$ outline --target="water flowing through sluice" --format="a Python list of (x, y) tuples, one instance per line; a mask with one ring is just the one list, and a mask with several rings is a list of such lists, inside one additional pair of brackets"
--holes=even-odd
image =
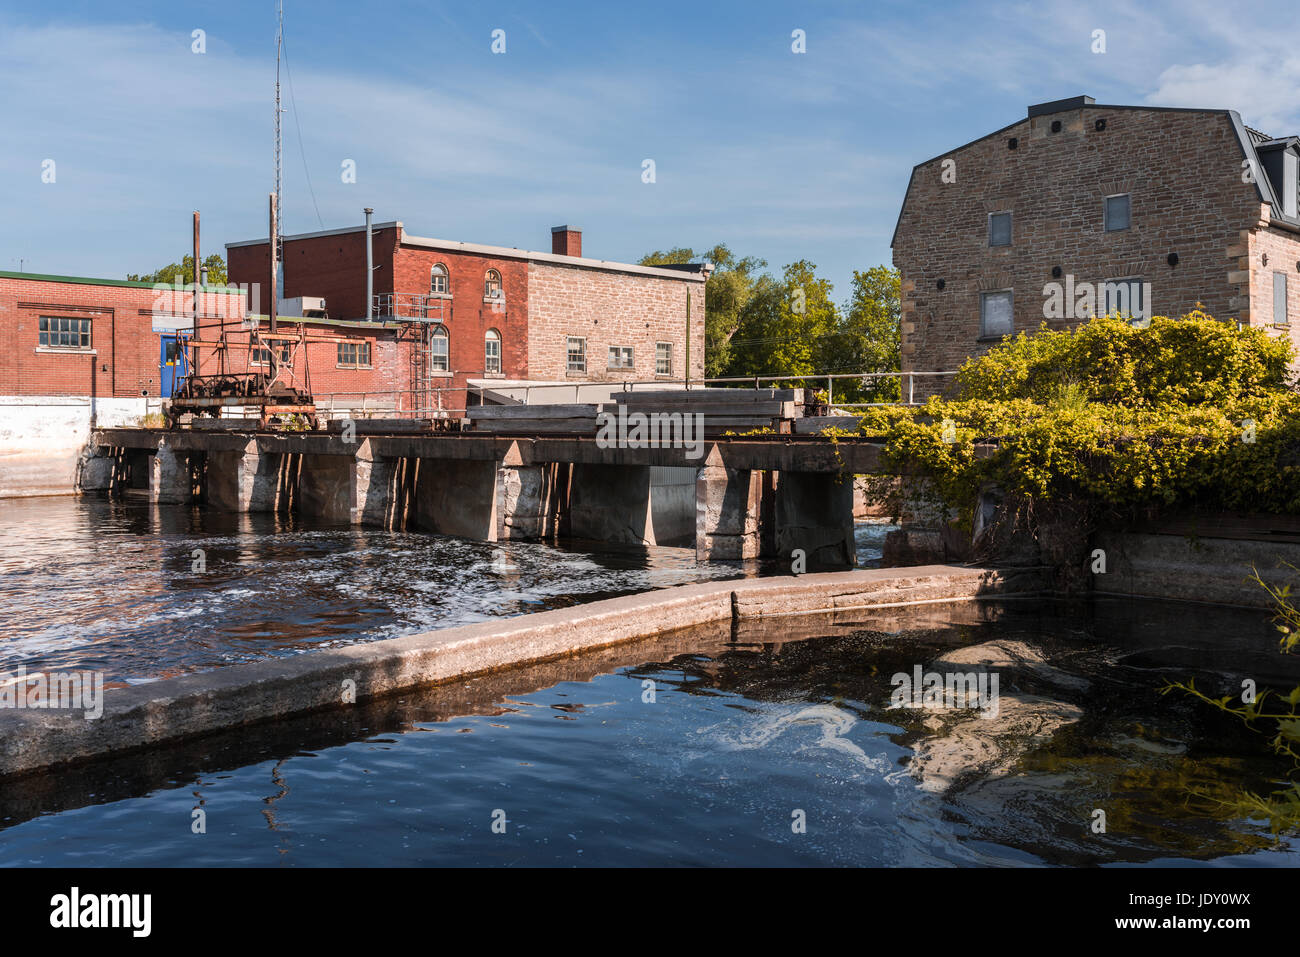
[[(1277, 767), (1256, 735), (1184, 695), (1159, 693), (1166, 682), (1193, 677), (1208, 690), (1229, 694), (1247, 673), (1287, 688), (1297, 682), (1279, 659), (1267, 613), (1110, 599), (1083, 604), (1023, 600), (867, 610), (827, 619), (789, 618), (697, 629), (195, 740), (8, 781), (0, 791), (0, 864), (450, 864), (784, 864), (938, 865), (1210, 862), (1299, 863), (1293, 848), (1227, 808), (1243, 789), (1266, 791)], [(764, 569), (701, 565), (684, 550), (592, 551), (573, 545), (505, 545), (106, 501), (54, 499), (0, 505), (0, 670), (102, 670), (110, 684), (139, 683), (253, 659), (286, 655)], [(924, 699), (925, 680), (933, 674), (969, 676), (966, 700)], [(859, 527), (860, 556), (877, 556), (880, 527)]]

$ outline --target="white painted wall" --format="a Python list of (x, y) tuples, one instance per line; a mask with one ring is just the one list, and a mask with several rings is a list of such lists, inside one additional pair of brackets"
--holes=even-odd
[(78, 461), (87, 444), (92, 426), (109, 427), (137, 424), (147, 413), (161, 410), (158, 397), (98, 398), (72, 396), (0, 396), (0, 498), (74, 493)]

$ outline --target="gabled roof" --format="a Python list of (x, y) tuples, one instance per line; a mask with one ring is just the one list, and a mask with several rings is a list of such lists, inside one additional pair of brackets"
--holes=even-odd
[(1242, 159), (1250, 162), (1247, 167), (1255, 172), (1254, 180), (1259, 198), (1271, 206), (1271, 220), (1289, 229), (1300, 231), (1300, 219), (1287, 216), (1268, 176), (1263, 174), (1258, 151), (1289, 142), (1300, 144), (1300, 137), (1286, 137), (1279, 140), (1244, 125), (1238, 113), (1234, 110), (1096, 104), (1091, 97), (1081, 96), (1030, 106), (1026, 120), (1018, 120), (997, 130), (917, 164), (913, 168), (891, 240), (891, 249), (895, 245), (904, 210), (918, 171), (924, 166), (957, 153), (985, 140), (1005, 133), (1030, 118), (1068, 110), (1089, 109), (1112, 111), (1144, 110), (1154, 112), (1215, 114), (1226, 116), (1233, 128), (1242, 151)]

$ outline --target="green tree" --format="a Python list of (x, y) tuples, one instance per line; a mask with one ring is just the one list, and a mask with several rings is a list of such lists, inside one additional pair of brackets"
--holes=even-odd
[[(830, 281), (816, 276), (816, 265), (802, 259), (785, 267), (780, 281), (765, 274), (758, 279), (748, 300), (741, 312), (737, 331), (731, 339), (727, 375), (811, 375), (826, 371), (820, 367), (825, 361), (825, 340), (834, 334), (839, 322), (838, 310), (831, 298), (833, 287)], [(813, 388), (812, 382), (794, 384)]]
[[(189, 285), (195, 283), (193, 255), (186, 255), (180, 263), (173, 263), (147, 274), (128, 274), (127, 281)], [(207, 269), (207, 284), (211, 286), (224, 286), (228, 280), (226, 264), (222, 256), (214, 253), (205, 258), (203, 264)]]
[(766, 267), (766, 261), (753, 257), (738, 257), (723, 243), (697, 255), (691, 247), (680, 247), (650, 253), (639, 260), (642, 265), (678, 265), (693, 262), (710, 262), (715, 267), (706, 287), (705, 372), (707, 377), (722, 376), (729, 365), (730, 341), (739, 326), (741, 313), (752, 294), (758, 271)]
[[(827, 340), (821, 372), (897, 372), (900, 368), (900, 277), (897, 270), (881, 265), (864, 271), (854, 270), (852, 295), (845, 306), (837, 332)], [(835, 399), (849, 403), (896, 401), (901, 396), (898, 378), (835, 381)]]

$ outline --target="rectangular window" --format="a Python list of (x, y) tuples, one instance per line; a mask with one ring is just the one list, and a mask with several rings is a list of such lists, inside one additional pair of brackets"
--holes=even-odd
[(1116, 315), (1124, 317), (1142, 317), (1146, 315), (1146, 304), (1143, 297), (1143, 280), (1139, 278), (1126, 278), (1105, 281), (1102, 286), (1101, 315), (1107, 316)]
[(1273, 321), (1276, 326), (1289, 326), (1287, 289), (1287, 275), (1282, 272), (1273, 272)]
[(432, 371), (445, 372), (449, 371), (449, 337), (444, 329), (439, 328), (433, 334), (430, 340), (430, 367)]
[(1106, 232), (1126, 230), (1130, 228), (1131, 220), (1131, 206), (1129, 193), (1105, 198), (1104, 210), (1104, 227)]
[(571, 373), (586, 373), (586, 338), (568, 337), (566, 346), (567, 360), (567, 371)]
[(608, 370), (629, 369), (634, 368), (633, 357), (633, 349), (629, 346), (609, 346)]
[(337, 363), (338, 367), (355, 368), (365, 368), (371, 365), (371, 351), (369, 342), (340, 342), (337, 348)]
[(1010, 289), (992, 292), (981, 293), (981, 338), (1000, 338), (1013, 332), (1013, 294)]
[[(253, 347), (252, 351), (251, 364), (256, 365), (270, 365), (270, 350), (262, 347)], [(291, 361), (291, 346), (286, 343), (279, 346), (280, 365), (289, 365)]]
[(1284, 213), (1294, 218), (1297, 214), (1297, 202), (1300, 195), (1300, 161), (1295, 154), (1288, 149), (1283, 154), (1282, 200)]
[(672, 344), (667, 342), (658, 342), (656, 345), (656, 375), (663, 375), (667, 376), (672, 374)]
[(1011, 245), (1012, 214), (1007, 212), (989, 214), (988, 228), (989, 232), (988, 242), (990, 247)]
[(91, 318), (50, 317), (42, 316), (38, 320), (38, 346), (49, 348), (87, 351), (91, 349)]

